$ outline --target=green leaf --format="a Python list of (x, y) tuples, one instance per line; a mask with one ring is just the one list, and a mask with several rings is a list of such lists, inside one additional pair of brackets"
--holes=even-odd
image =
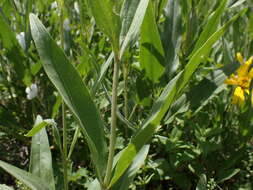
[(196, 190), (206, 190), (207, 188), (207, 179), (205, 174), (202, 174), (200, 177), (199, 181), (197, 185)]
[(105, 76), (106, 72), (111, 64), (112, 61), (114, 56), (114, 53), (112, 52), (106, 61), (106, 62), (103, 63), (100, 69), (99, 75), (97, 79), (92, 87), (91, 94), (94, 95), (96, 94), (96, 92), (101, 84)]
[(141, 29), (140, 38), (140, 64), (145, 73), (145, 76), (149, 79), (154, 83), (159, 82), (159, 78), (163, 75), (164, 69), (164, 52), (161, 41), (156, 23), (155, 16), (155, 14), (152, 2), (150, 2), (148, 7), (146, 13)]
[[(120, 57), (122, 57), (124, 53), (125, 50), (130, 42), (134, 40), (137, 36), (143, 20), (145, 15), (149, 0), (125, 0), (121, 13), (122, 22), (121, 39), (122, 43), (120, 51)], [(93, 95), (95, 94), (105, 75), (105, 74), (109, 67), (113, 59), (114, 54), (112, 53), (111, 53), (107, 60), (101, 67), (99, 75), (97, 80), (96, 80), (94, 85), (93, 85), (91, 94)]]
[(63, 99), (69, 108), (74, 114), (80, 123), (82, 129), (85, 135), (89, 148), (91, 152), (91, 156), (97, 172), (98, 177), (101, 181), (104, 174), (106, 164), (107, 152), (104, 132), (103, 127), (103, 123), (100, 117), (99, 111), (97, 109), (89, 93), (87, 88), (76, 70), (73, 65), (69, 62), (64, 53), (56, 44), (52, 38), (38, 18), (34, 15), (30, 13), (31, 30), (33, 38), (41, 59), (45, 70), (49, 78), (61, 95)]
[[(49, 185), (51, 190), (54, 190), (55, 188), (54, 178), (52, 166), (52, 158), (47, 135), (46, 130), (47, 129), (43, 128), (33, 136), (32, 141), (31, 147), (30, 168), (30, 172), (41, 179)], [(35, 125), (39, 125), (38, 124), (43, 122), (41, 116), (37, 116), (35, 123)]]
[(113, 185), (112, 190), (127, 190), (128, 188), (131, 184), (138, 171), (142, 165), (144, 165), (145, 160), (148, 154), (148, 153), (150, 146), (148, 145), (146, 145), (142, 147), (142, 148), (136, 156), (132, 162), (132, 163), (123, 176), (119, 179), (115, 185)]
[(184, 112), (190, 109), (195, 109), (194, 114), (195, 114), (205, 106), (208, 102), (211, 99), (217, 94), (224, 90), (225, 86), (224, 81), (239, 67), (239, 63), (234, 62), (234, 63), (227, 64), (223, 67), (214, 71), (213, 71), (209, 74), (197, 85), (191, 88), (188, 92), (184, 94), (174, 102), (169, 111), (165, 119), (166, 123), (170, 123), (172, 121), (176, 114)]
[(211, 16), (204, 28), (202, 32), (198, 38), (198, 42), (197, 40), (195, 47), (194, 45), (194, 49), (191, 54), (190, 57), (196, 53), (196, 52), (206, 41), (217, 29), (218, 25), (220, 21), (221, 16), (224, 11), (226, 6), (227, 0), (222, 0), (219, 7), (217, 9)]
[(39, 114), (36, 119), (35, 125), (33, 127), (25, 136), (30, 137), (34, 136), (36, 134), (43, 128), (48, 125), (56, 125), (56, 124), (53, 120), (49, 119), (47, 119), (43, 120)]
[(119, 1), (106, 0), (100, 1), (102, 0), (87, 0), (88, 4), (95, 19), (96, 23), (101, 30), (111, 39), (114, 47), (115, 48), (119, 50), (119, 38), (121, 26), (119, 12), (120, 5)]
[(140, 0), (125, 0), (121, 10), (121, 16), (122, 24), (120, 36), (121, 40), (125, 39), (126, 36), (133, 21), (134, 17), (137, 12), (136, 11), (140, 2)]
[(180, 1), (169, 0), (167, 3), (166, 7), (164, 9), (164, 14), (165, 20), (161, 27), (161, 37), (165, 53), (166, 69), (170, 77), (174, 72), (175, 72), (179, 65), (179, 60), (178, 55), (180, 48), (182, 39), (181, 34), (182, 36), (182, 19)]
[[(137, 37), (138, 34), (144, 18), (149, 2), (149, 0), (140, 0), (140, 1), (137, 8), (134, 7), (137, 0), (125, 0), (125, 5), (124, 3), (122, 13), (123, 19), (123, 26), (121, 36), (123, 41), (121, 46), (120, 53), (120, 57), (122, 57), (125, 51), (125, 50), (130, 42)], [(132, 16), (133, 12), (131, 11), (134, 9), (136, 10), (134, 16), (133, 18)], [(129, 29), (127, 33), (126, 32), (127, 28), (129, 27)], [(123, 13), (126, 12), (127, 12), (127, 16)], [(127, 8), (128, 5), (132, 7)], [(126, 34), (126, 35), (124, 38), (125, 32)], [(128, 3), (129, 1), (129, 5)], [(129, 9), (129, 13), (128, 11)], [(125, 17), (125, 21), (124, 19)]]
[(33, 190), (51, 190), (50, 186), (45, 182), (43, 181), (38, 177), (32, 174), (18, 168), (2, 161), (0, 159), (0, 167), (13, 176), (29, 187)]
[(220, 183), (229, 179), (236, 175), (236, 174), (240, 172), (240, 169), (236, 168), (238, 169), (233, 169), (223, 170), (219, 171), (217, 175), (217, 182)]
[(204, 59), (207, 56), (213, 45), (226, 31), (232, 22), (233, 23), (242, 13), (243, 15), (244, 11), (235, 16), (222, 27), (211, 36), (206, 42), (192, 57), (189, 61), (184, 70), (177, 75), (173, 80), (171, 80), (155, 103), (152, 109), (151, 114), (148, 118), (144, 123), (141, 128), (137, 133), (131, 140), (128, 146), (124, 149), (122, 154), (116, 166), (115, 170), (114, 175), (110, 183), (111, 186), (116, 182), (125, 171), (143, 145), (149, 140), (157, 129), (161, 120), (173, 102), (175, 98), (185, 86), (187, 84), (195, 70), (197, 69), (199, 65)]
[(71, 156), (77, 141), (80, 133), (80, 128), (78, 127), (76, 127), (73, 139), (72, 140), (69, 150), (68, 157), (69, 160)]

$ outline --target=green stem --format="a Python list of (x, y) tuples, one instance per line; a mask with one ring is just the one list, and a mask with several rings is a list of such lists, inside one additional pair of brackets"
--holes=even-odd
[(117, 53), (114, 53), (114, 65), (113, 78), (112, 97), (111, 116), (111, 127), (110, 138), (109, 153), (106, 171), (105, 180), (104, 178), (104, 183), (106, 187), (109, 185), (111, 177), (113, 161), (115, 151), (116, 135), (116, 129), (117, 111), (117, 91), (119, 75), (119, 61), (120, 63), (119, 57)]
[[(127, 120), (128, 118), (128, 114), (129, 116), (128, 111), (129, 113), (128, 108), (128, 85), (127, 81), (128, 73), (128, 65), (127, 60), (123, 66), (123, 70), (124, 84), (124, 115)], [(128, 135), (128, 129), (126, 126), (125, 131), (125, 136), (127, 139)]]
[(68, 190), (68, 175), (67, 170), (68, 166), (67, 157), (67, 131), (65, 119), (66, 115), (65, 108), (65, 104), (66, 103), (62, 102), (62, 117), (63, 133), (63, 149), (62, 153), (63, 163), (63, 168), (64, 184), (64, 190)]
[(124, 112), (125, 118), (128, 118), (128, 94), (127, 90), (128, 86), (126, 85), (128, 85), (127, 81), (128, 71), (128, 66), (127, 62), (125, 63), (123, 68), (124, 68), (123, 72), (124, 76)]
[[(62, 156), (63, 170), (64, 186), (64, 190), (68, 190), (68, 158), (67, 141), (67, 132), (66, 119), (66, 115), (65, 104), (63, 100), (62, 101), (62, 117), (63, 135), (63, 145)], [(60, 36), (61, 46), (64, 50), (64, 33), (63, 29), (64, 15), (64, 1), (58, 1), (61, 7), (60, 22)]]

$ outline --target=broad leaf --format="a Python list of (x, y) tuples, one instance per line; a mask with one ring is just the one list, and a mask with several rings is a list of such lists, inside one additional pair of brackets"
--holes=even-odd
[(7, 172), (16, 178), (29, 187), (33, 190), (51, 190), (51, 188), (48, 184), (48, 183), (43, 181), (38, 177), (32, 174), (20, 169), (16, 167), (6, 163), (0, 160), (0, 167), (2, 168)]
[(30, 15), (31, 30), (33, 38), (41, 59), (43, 63), (43, 66), (48, 76), (61, 95), (63, 99), (69, 108), (74, 114), (80, 123), (81, 128), (84, 133), (91, 152), (92, 159), (96, 169), (99, 179), (102, 180), (102, 178), (106, 164), (107, 152), (104, 132), (103, 128), (103, 124), (98, 111), (89, 93), (87, 88), (78, 73), (74, 67), (68, 60), (64, 53), (57, 45), (38, 18), (35, 15), (31, 14)]
[(98, 0), (87, 0), (89, 6), (98, 26), (112, 41), (114, 48), (118, 49), (119, 51), (119, 38), (121, 26), (120, 19), (120, 15), (119, 17), (120, 11), (119, 12), (120, 7), (120, 3), (119, 1), (107, 0), (102, 0), (104, 1)]
[[(31, 147), (30, 166), (30, 172), (41, 179), (45, 182), (50, 186), (50, 189), (54, 190), (55, 188), (54, 178), (52, 166), (52, 157), (49, 145), (48, 137), (45, 128), (43, 128), (33, 136), (32, 141)], [(43, 122), (41, 116), (37, 116), (35, 123), (35, 125), (36, 125)]]
[(164, 53), (157, 26), (156, 24), (154, 7), (153, 6), (152, 2), (150, 2), (148, 7), (146, 13), (141, 29), (140, 38), (140, 64), (145, 73), (145, 76), (149, 79), (154, 83), (158, 82), (160, 77), (162, 76), (164, 71), (164, 67), (163, 65), (165, 61), (164, 58)]

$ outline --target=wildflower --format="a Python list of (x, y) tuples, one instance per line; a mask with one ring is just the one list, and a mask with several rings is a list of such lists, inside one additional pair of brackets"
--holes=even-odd
[(25, 92), (27, 93), (27, 99), (31, 100), (32, 99), (36, 97), (38, 93), (38, 89), (36, 84), (32, 84), (31, 86), (26, 88)]
[[(236, 87), (233, 94), (232, 103), (235, 104), (239, 104), (241, 107), (244, 103), (245, 101), (245, 97), (246, 93), (248, 96), (250, 93), (249, 91), (251, 80), (253, 77), (253, 68), (250, 69), (250, 65), (251, 65), (253, 60), (253, 56), (251, 57), (246, 61), (244, 61), (242, 55), (239, 53), (236, 54), (237, 59), (240, 63), (240, 67), (237, 69), (236, 74), (232, 74), (228, 79), (226, 79), (225, 83), (229, 85), (235, 85)], [(251, 92), (251, 101), (253, 104), (253, 97)]]
[(17, 33), (16, 37), (19, 43), (23, 50), (26, 50), (26, 43), (25, 38), (25, 34), (26, 33), (22, 32), (18, 34)]

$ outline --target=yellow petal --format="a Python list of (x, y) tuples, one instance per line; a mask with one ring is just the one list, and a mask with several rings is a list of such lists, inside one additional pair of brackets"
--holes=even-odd
[(247, 75), (248, 73), (249, 65), (245, 63), (246, 64), (243, 64), (238, 68), (237, 73), (239, 77), (243, 77)]
[(239, 104), (241, 106), (244, 104), (245, 98), (243, 89), (240, 87), (236, 87), (236, 88), (234, 92), (233, 98), (232, 99), (232, 103), (235, 104)]
[(242, 56), (240, 52), (239, 51), (236, 55), (238, 61), (243, 65), (244, 63), (243, 57)]
[(229, 78), (227, 79), (226, 79), (224, 83), (230, 85), (238, 85), (238, 81), (233, 78)]
[(251, 56), (247, 61), (246, 60), (247, 64), (251, 65), (253, 60), (253, 56)]
[(252, 78), (253, 78), (253, 68), (251, 68), (249, 72), (249, 77)]

